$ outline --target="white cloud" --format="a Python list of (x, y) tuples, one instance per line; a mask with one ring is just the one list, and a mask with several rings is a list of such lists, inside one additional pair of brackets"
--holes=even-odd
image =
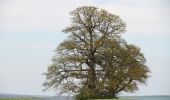
[(84, 4), (88, 4), (90, 3), (83, 1), (85, 0), (6, 0), (5, 2), (1, 4), (1, 11), (2, 15), (0, 18), (0, 32), (11, 32), (34, 31), (55, 31), (60, 30), (66, 26), (69, 22), (69, 17), (68, 13), (74, 8)]
[(104, 8), (108, 10), (121, 16), (123, 19), (127, 24), (127, 32), (130, 33), (142, 33), (151, 34), (149, 33), (158, 34), (167, 34), (169, 33), (170, 19), (169, 2), (164, 0), (142, 0), (144, 1), (138, 0), (110, 0), (106, 1), (98, 0), (47, 0), (5, 0), (1, 3), (1, 7), (0, 26), (0, 32), (25, 32), (44, 31), (49, 32), (61, 31), (65, 26), (69, 25), (70, 15), (69, 17), (69, 12), (77, 7), (81, 6), (82, 5), (95, 5), (100, 8)]
[(121, 1), (123, 0), (118, 0), (114, 1), (110, 0), (110, 2), (106, 4), (102, 5), (102, 4), (99, 5), (113, 13), (119, 14), (122, 18), (127, 24), (127, 32), (133, 34), (137, 33), (140, 34), (166, 34), (170, 33), (169, 29), (170, 23), (170, 19), (169, 21), (170, 15), (170, 6), (169, 8), (170, 3), (165, 4), (165, 1), (166, 0), (163, 0), (164, 2), (161, 2), (161, 0), (134, 0), (127, 0), (123, 2)]

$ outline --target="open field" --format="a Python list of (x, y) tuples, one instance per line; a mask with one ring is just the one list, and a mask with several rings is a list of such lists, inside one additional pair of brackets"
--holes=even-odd
[[(28, 98), (0, 98), (0, 100), (49, 100), (47, 99), (40, 99)], [(95, 99), (96, 100), (137, 100), (135, 99)], [(59, 100), (58, 98), (57, 100)], [(93, 99), (93, 100), (94, 100), (94, 99)]]
[[(0, 96), (0, 100), (75, 100), (71, 97), (59, 96), (41, 96), (37, 97), (35, 96), (21, 95), (12, 95), (8, 94), (10, 95), (5, 95), (1, 94)], [(170, 100), (170, 96), (168, 95), (169, 96), (163, 95), (165, 96), (128, 96), (120, 97), (120, 99), (92, 99), (95, 100)]]
[(138, 99), (134, 99), (128, 98), (129, 99), (124, 98), (122, 99), (92, 99), (95, 100), (136, 100)]
[[(49, 99), (45, 99), (35, 98), (0, 98), (0, 100), (47, 100)], [(92, 99), (95, 100), (137, 100), (135, 99)], [(57, 100), (58, 100), (58, 99), (57, 98)]]
[(136, 99), (94, 99), (97, 100), (138, 100)]
[(43, 99), (31, 98), (0, 98), (0, 100), (43, 100)]

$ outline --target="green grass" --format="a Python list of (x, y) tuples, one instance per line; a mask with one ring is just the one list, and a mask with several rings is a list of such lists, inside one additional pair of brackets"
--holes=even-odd
[(129, 99), (124, 98), (122, 99), (92, 99), (95, 100), (136, 100), (138, 99), (134, 99), (128, 98)]
[(40, 100), (42, 99), (32, 98), (0, 98), (0, 100)]
[[(0, 100), (42, 100), (44, 99), (32, 98), (0, 98)], [(92, 99), (95, 100), (137, 100), (135, 99)]]

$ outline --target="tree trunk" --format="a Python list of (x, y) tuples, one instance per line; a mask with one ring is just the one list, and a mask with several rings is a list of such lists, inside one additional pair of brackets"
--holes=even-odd
[(88, 74), (89, 79), (88, 82), (88, 88), (94, 90), (95, 90), (95, 82), (96, 78), (94, 65), (93, 67), (92, 65), (89, 69)]
[(94, 54), (91, 49), (91, 53), (89, 57), (89, 61), (87, 61), (89, 67), (88, 74), (88, 86), (89, 92), (92, 92), (90, 94), (94, 96), (95, 94), (96, 83), (95, 85), (96, 79), (95, 67), (95, 63)]
[(94, 66), (92, 66), (89, 68), (88, 75), (88, 96), (90, 99), (94, 99), (94, 98), (96, 95), (95, 87), (96, 89), (95, 83), (96, 79), (95, 70)]

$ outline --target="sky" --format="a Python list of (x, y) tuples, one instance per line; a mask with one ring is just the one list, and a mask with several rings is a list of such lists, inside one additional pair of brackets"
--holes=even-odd
[(170, 45), (170, 29), (169, 31), (170, 23), (170, 0), (0, 0), (0, 93), (20, 94), (35, 95), (53, 95), (56, 93), (52, 90), (42, 92), (42, 84), (45, 78), (42, 74), (47, 70), (47, 66), (51, 64), (51, 58), (55, 53), (54, 51), (59, 43), (66, 39), (66, 35), (61, 30), (70, 24), (70, 17), (69, 12), (73, 10), (78, 7), (86, 5), (95, 6), (99, 8), (105, 9), (111, 13), (119, 15), (122, 19), (127, 25), (127, 32), (121, 36), (129, 43), (134, 44), (140, 47), (145, 56), (147, 60), (147, 65), (151, 71), (150, 77), (147, 81), (147, 85), (139, 85), (139, 91), (132, 94), (122, 93), (120, 95), (170, 95), (170, 62)]

